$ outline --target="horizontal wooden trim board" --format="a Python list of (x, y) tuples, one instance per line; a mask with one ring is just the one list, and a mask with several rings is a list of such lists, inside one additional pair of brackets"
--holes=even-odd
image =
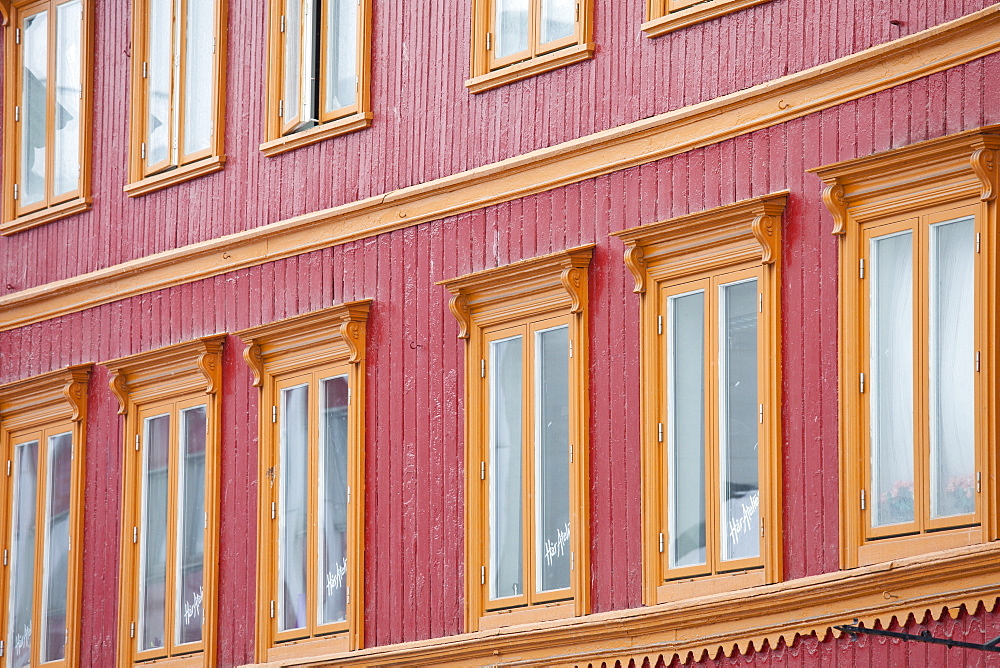
[(1000, 51), (1000, 5), (994, 5), (964, 17), (833, 61), (734, 93), (505, 160), (374, 197), (261, 226), (254, 229), (174, 249), (85, 274), (20, 291), (0, 298), (0, 332), (174, 285), (178, 285), (510, 201), (692, 150), (827, 109)]
[(821, 640), (842, 634), (833, 627), (858, 620), (870, 629), (878, 621), (886, 628), (893, 620), (904, 625), (912, 614), (919, 623), (929, 610), (934, 620), (964, 605), (971, 613), (983, 602), (990, 609), (1000, 597), (996, 585), (1000, 572), (1000, 542), (940, 552), (931, 559), (926, 555), (876, 565), (659, 605), (379, 647), (347, 653), (257, 664), (269, 668), (289, 666), (461, 666), (612, 665), (616, 662), (655, 665), (659, 656), (668, 666), (676, 655), (684, 662), (690, 652), (699, 659), (706, 650), (713, 657), (721, 649), (727, 656), (765, 646), (792, 645), (797, 638), (815, 635)]

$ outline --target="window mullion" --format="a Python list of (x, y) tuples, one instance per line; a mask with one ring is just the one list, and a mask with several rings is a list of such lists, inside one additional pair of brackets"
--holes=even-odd
[(535, 349), (532, 327), (525, 325), (519, 328), (523, 344), (522, 373), (522, 499), (523, 531), (522, 545), (523, 559), (522, 570), (524, 589), (522, 593), (529, 605), (536, 603), (536, 567), (535, 558), (537, 553), (538, 531), (536, 525), (536, 505), (538, 501), (536, 492), (535, 469), (535, 444), (536, 380), (534, 371)]
[(46, 116), (45, 135), (46, 135), (44, 181), (44, 206), (50, 206), (54, 199), (54, 163), (55, 151), (54, 147), (55, 131), (56, 83), (56, 55), (55, 51), (56, 41), (56, 2), (50, 2), (45, 9), (48, 16), (48, 34), (46, 70), (47, 74), (46, 103), (45, 112)]
[(542, 0), (530, 0), (530, 5), (528, 21), (528, 44), (530, 57), (536, 57), (541, 50), (541, 24)]
[(914, 259), (913, 284), (914, 306), (914, 414), (914, 465), (915, 518), (918, 530), (922, 533), (928, 529), (930, 522), (930, 491), (931, 487), (930, 470), (931, 463), (930, 430), (930, 311), (929, 305), (930, 293), (930, 237), (927, 216), (922, 216), (915, 221), (913, 229)]
[(186, 0), (173, 0), (171, 12), (172, 16), (172, 24), (170, 66), (170, 127), (167, 138), (168, 144), (168, 165), (180, 165), (181, 145), (180, 138), (182, 121), (181, 106), (183, 102), (183, 88), (181, 80), (184, 26), (183, 22), (186, 4)]
[(721, 492), (720, 470), (721, 464), (721, 422), (722, 416), (720, 375), (722, 371), (720, 336), (721, 305), (719, 297), (720, 283), (718, 277), (713, 277), (706, 282), (705, 289), (706, 295), (704, 312), (705, 388), (705, 483), (706, 505), (705, 515), (706, 523), (706, 570), (713, 574), (719, 572), (721, 561), (721, 525), (722, 517), (720, 496)]
[(317, 614), (318, 588), (320, 584), (317, 578), (319, 545), (319, 533), (317, 524), (318, 512), (319, 465), (319, 422), (321, 418), (319, 407), (322, 400), (318, 379), (323, 374), (315, 372), (310, 375), (308, 382), (309, 402), (307, 422), (308, 437), (307, 474), (308, 487), (306, 505), (307, 547), (306, 572), (306, 625), (308, 637), (314, 636), (318, 625)]
[(178, 509), (184, 502), (183, 490), (179, 489), (180, 483), (179, 469), (182, 464), (180, 456), (180, 421), (177, 402), (170, 404), (169, 414), (170, 426), (167, 465), (168, 484), (167, 555), (166, 563), (164, 629), (164, 650), (168, 656), (173, 655), (176, 636), (176, 624), (175, 615), (178, 592), (178, 585), (176, 581), (178, 552), (178, 537), (177, 533)]

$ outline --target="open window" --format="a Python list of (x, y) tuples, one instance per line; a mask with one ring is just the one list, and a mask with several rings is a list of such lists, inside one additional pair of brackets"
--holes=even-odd
[(224, 0), (133, 0), (133, 20), (129, 183), (124, 190), (131, 196), (139, 195), (222, 169), (224, 128), (224, 67), (226, 46)]
[(843, 566), (850, 567), (997, 540), (996, 440), (997, 332), (997, 160), (1000, 133), (995, 127), (967, 132), (813, 170), (826, 182), (824, 201), (835, 217), (835, 233), (840, 237), (841, 509)]
[(111, 388), (119, 401), (119, 414), (125, 415), (121, 549), (121, 574), (119, 586), (119, 666), (130, 666), (155, 662), (157, 666), (214, 666), (217, 609), (219, 462), (219, 394), (221, 387), (221, 351), (225, 336), (216, 336), (142, 353), (105, 364), (112, 372)]
[(72, 367), (0, 387), (0, 446), (7, 475), (0, 479), (0, 539), (5, 557), (0, 586), (0, 638), (5, 666), (43, 665), (57, 667), (77, 665), (80, 652), (81, 594), (85, 427), (90, 366)]
[(364, 478), (365, 342), (369, 301), (360, 301), (331, 307), (238, 333), (247, 346), (244, 356), (254, 371), (256, 385), (261, 391), (257, 646), (259, 661), (276, 661), (353, 650), (363, 646), (364, 580)]
[(592, 0), (473, 0), (472, 77), (465, 83), (472, 93), (479, 92), (590, 58), (594, 52), (591, 34)]
[(586, 614), (589, 610), (589, 545), (587, 469), (587, 270), (594, 247), (586, 246), (458, 277), (441, 283), (452, 292), (451, 310), (460, 322), (460, 336), (466, 339), (466, 631)]
[(366, 127), (370, 124), (372, 117), (369, 98), (371, 19), (371, 0), (275, 0), (270, 3), (268, 66), (268, 97), (265, 141), (260, 147), (267, 156)]
[(91, 6), (84, 0), (37, 0), (12, 3), (10, 25), (6, 30), (6, 58), (4, 110), (4, 168), (3, 217), (0, 223), (0, 234), (10, 234), (89, 209), (90, 204), (89, 179), (91, 80), (92, 51), (90, 22)]
[(779, 581), (781, 574), (780, 469), (780, 229), (787, 193), (778, 193), (615, 233), (626, 245), (625, 261), (636, 280), (635, 292), (640, 294), (640, 333), (642, 363), (644, 594), (647, 605)]

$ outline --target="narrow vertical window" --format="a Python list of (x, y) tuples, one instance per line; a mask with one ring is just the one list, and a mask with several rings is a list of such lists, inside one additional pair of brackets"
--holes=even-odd
[(85, 116), (89, 94), (84, 85), (88, 56), (84, 49), (86, 23), (83, 0), (38, 0), (15, 5), (13, 12), (14, 28), (7, 37), (13, 42), (12, 81), (6, 98), (9, 105), (8, 114), (5, 119), (7, 148), (16, 157), (7, 163), (14, 167), (3, 221), (0, 232), (15, 231), (87, 208), (83, 176)]
[(281, 0), (272, 4), (269, 67), (269, 94), (267, 128), (267, 141), (261, 147), (267, 155), (367, 126), (371, 116), (368, 103), (369, 35), (365, 27), (369, 24), (370, 0)]
[(131, 195), (137, 195), (192, 177), (222, 168), (222, 60), (224, 45), (221, 35), (219, 0), (137, 0), (133, 17), (135, 52), (133, 59), (133, 128), (131, 152), (130, 183), (125, 190)]
[(33, 440), (15, 446), (13, 462), (14, 477), (11, 529), (11, 589), (8, 611), (9, 623), (7, 636), (12, 666), (29, 666), (32, 662), (32, 639), (34, 628), (34, 599), (36, 539), (38, 507), (39, 467), (39, 440)]

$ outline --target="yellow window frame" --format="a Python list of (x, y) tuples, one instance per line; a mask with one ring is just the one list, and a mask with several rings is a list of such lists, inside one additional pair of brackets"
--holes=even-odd
[(647, 0), (647, 20), (640, 26), (646, 37), (655, 37), (672, 32), (770, 1), (771, 0)]

